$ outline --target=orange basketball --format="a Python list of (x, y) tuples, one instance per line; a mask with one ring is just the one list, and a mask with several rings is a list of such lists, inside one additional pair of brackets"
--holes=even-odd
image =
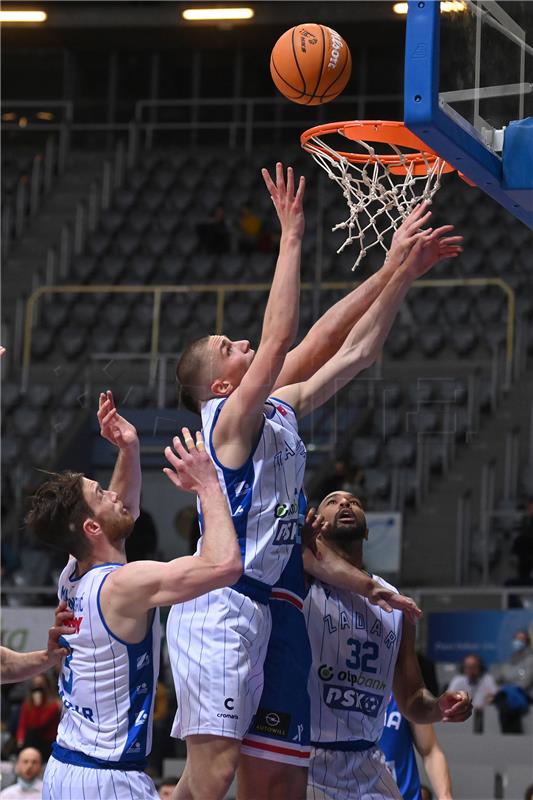
[(340, 35), (330, 28), (321, 24), (305, 23), (294, 27), (285, 32), (277, 41), (272, 51), (270, 65), (272, 78), (278, 90), (291, 101), (301, 104), (316, 105), (331, 101), (343, 91), (350, 77), (351, 71), (351, 55), (347, 45)]

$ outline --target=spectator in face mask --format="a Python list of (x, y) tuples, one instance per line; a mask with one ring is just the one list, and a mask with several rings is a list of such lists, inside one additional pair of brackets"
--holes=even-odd
[(518, 630), (514, 635), (512, 642), (512, 654), (509, 660), (499, 666), (495, 673), (495, 677), (500, 686), (499, 690), (495, 697), (494, 702), (499, 711), (501, 728), (503, 733), (522, 733), (522, 716), (528, 712), (529, 706), (533, 701), (532, 695), (533, 689), (533, 653), (528, 632), (524, 630)]
[(43, 784), (40, 776), (42, 768), (42, 760), (40, 752), (36, 748), (29, 747), (22, 750), (19, 755), (16, 764), (15, 771), (17, 778), (16, 783), (0, 792), (0, 796), (1, 800), (16, 800), (21, 797), (27, 800), (40, 800), (42, 797), (42, 790)]
[(34, 677), (31, 682), (29, 693), (22, 705), (21, 709), (16, 738), (19, 747), (33, 747), (39, 750), (43, 760), (47, 760), (51, 752), (51, 746), (56, 738), (61, 706), (57, 697), (52, 692), (46, 675), (42, 674)]

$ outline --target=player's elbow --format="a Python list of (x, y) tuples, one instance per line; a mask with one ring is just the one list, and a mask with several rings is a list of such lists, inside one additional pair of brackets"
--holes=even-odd
[(220, 587), (231, 585), (237, 582), (243, 574), (243, 566), (240, 554), (236, 554), (217, 565), (216, 569), (217, 577)]

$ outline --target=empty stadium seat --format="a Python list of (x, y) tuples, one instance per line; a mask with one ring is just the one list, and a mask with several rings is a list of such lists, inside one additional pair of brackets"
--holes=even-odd
[(458, 356), (465, 357), (471, 353), (475, 347), (478, 341), (478, 337), (476, 331), (470, 326), (462, 326), (458, 327), (452, 327), (448, 334), (448, 340)]
[(354, 463), (361, 467), (375, 466), (379, 458), (381, 447), (381, 442), (379, 438), (358, 437), (352, 441), (351, 452), (351, 456)]
[(385, 471), (380, 469), (365, 469), (364, 476), (364, 486), (366, 491), (370, 497), (377, 497), (383, 499), (387, 499), (390, 495), (390, 491), (391, 483), (389, 474)]
[(416, 455), (416, 441), (413, 437), (405, 436), (394, 436), (389, 439), (386, 445), (385, 451), (388, 462), (393, 466), (408, 466), (414, 463)]
[(41, 419), (40, 413), (34, 409), (23, 407), (15, 410), (12, 416), (13, 423), (15, 431), (20, 437), (32, 437), (39, 431)]

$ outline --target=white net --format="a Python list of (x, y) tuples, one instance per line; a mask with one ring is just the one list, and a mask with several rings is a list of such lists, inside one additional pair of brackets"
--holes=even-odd
[(356, 269), (369, 250), (379, 244), (387, 253), (392, 235), (414, 206), (422, 200), (430, 201), (441, 184), (441, 177), (447, 162), (431, 154), (422, 152), (405, 154), (394, 144), (388, 145), (397, 158), (391, 158), (391, 154), (383, 161), (383, 154), (377, 153), (370, 143), (362, 140), (355, 140), (362, 150), (357, 163), (353, 163), (331, 147), (317, 135), (307, 140), (303, 146), (333, 181), (339, 185), (348, 207), (349, 217), (332, 227), (332, 231), (346, 231), (346, 239), (336, 252), (341, 253), (348, 245), (357, 244), (361, 250), (351, 270)]

